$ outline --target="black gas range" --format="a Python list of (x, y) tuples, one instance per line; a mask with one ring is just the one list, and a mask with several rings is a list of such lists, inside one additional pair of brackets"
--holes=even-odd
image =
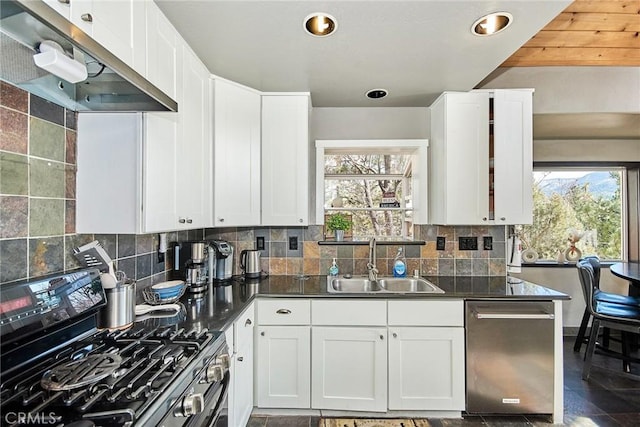
[(137, 322), (126, 330), (96, 330), (95, 314), (106, 302), (97, 270), (90, 269), (24, 282), (4, 285), (0, 290), (1, 365), (0, 384), (0, 410), (3, 426), (43, 425), (56, 426), (226, 426), (226, 399), (229, 381), (229, 352), (222, 333), (179, 321), (153, 321)]

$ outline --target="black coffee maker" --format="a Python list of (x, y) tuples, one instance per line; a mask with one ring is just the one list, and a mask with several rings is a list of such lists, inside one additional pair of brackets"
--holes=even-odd
[(215, 274), (215, 266), (211, 266), (212, 262), (215, 262), (215, 255), (213, 255), (213, 248), (205, 241), (186, 241), (173, 243), (174, 257), (174, 265), (172, 275), (172, 279), (184, 280), (187, 286), (189, 292), (196, 293), (205, 291), (213, 278), (211, 274)]

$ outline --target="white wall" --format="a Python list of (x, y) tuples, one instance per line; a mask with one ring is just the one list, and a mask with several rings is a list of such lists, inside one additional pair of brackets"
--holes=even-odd
[[(563, 322), (565, 327), (579, 327), (585, 307), (585, 303), (576, 267), (567, 267), (563, 268), (559, 267), (522, 267), (522, 273), (513, 275), (523, 279), (567, 294), (571, 296), (571, 301), (563, 301)], [(611, 274), (607, 267), (602, 267), (600, 287), (605, 291), (627, 294), (629, 286), (627, 282)]]
[(640, 113), (640, 67), (515, 67), (498, 69), (493, 75), (482, 83), (482, 88), (535, 88), (533, 103), (534, 114), (565, 113)]
[(430, 132), (430, 117), (428, 108), (381, 108), (314, 108), (312, 112), (311, 124), (312, 146), (315, 150), (315, 140), (350, 139), (428, 139)]

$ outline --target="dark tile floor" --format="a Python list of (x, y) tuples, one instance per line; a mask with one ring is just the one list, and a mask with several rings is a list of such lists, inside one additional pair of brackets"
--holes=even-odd
[[(621, 361), (598, 354), (594, 356), (591, 376), (588, 382), (581, 379), (581, 373), (585, 346), (580, 353), (573, 353), (574, 337), (564, 337), (564, 368), (565, 372), (564, 385), (564, 425), (581, 427), (608, 426), (640, 427), (640, 366), (633, 364), (631, 374), (622, 373)], [(498, 426), (502, 427), (521, 426), (551, 426), (551, 420), (546, 416), (476, 416), (466, 415), (461, 419), (438, 419), (416, 420), (416, 426), (450, 427), (457, 426), (471, 427), (476, 426)], [(326, 427), (320, 424), (320, 417), (312, 416), (252, 416), (247, 427)]]

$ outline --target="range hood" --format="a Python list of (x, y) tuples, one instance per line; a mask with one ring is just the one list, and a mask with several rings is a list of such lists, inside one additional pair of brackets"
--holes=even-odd
[[(75, 111), (177, 111), (177, 103), (97, 42), (42, 1), (24, 0), (2, 1), (0, 7), (0, 79), (22, 88), (36, 95)], [(36, 66), (33, 57), (40, 43), (45, 40), (49, 40), (58, 43), (68, 55), (72, 53), (75, 59), (81, 58), (87, 66), (89, 77), (84, 81), (72, 84)]]

